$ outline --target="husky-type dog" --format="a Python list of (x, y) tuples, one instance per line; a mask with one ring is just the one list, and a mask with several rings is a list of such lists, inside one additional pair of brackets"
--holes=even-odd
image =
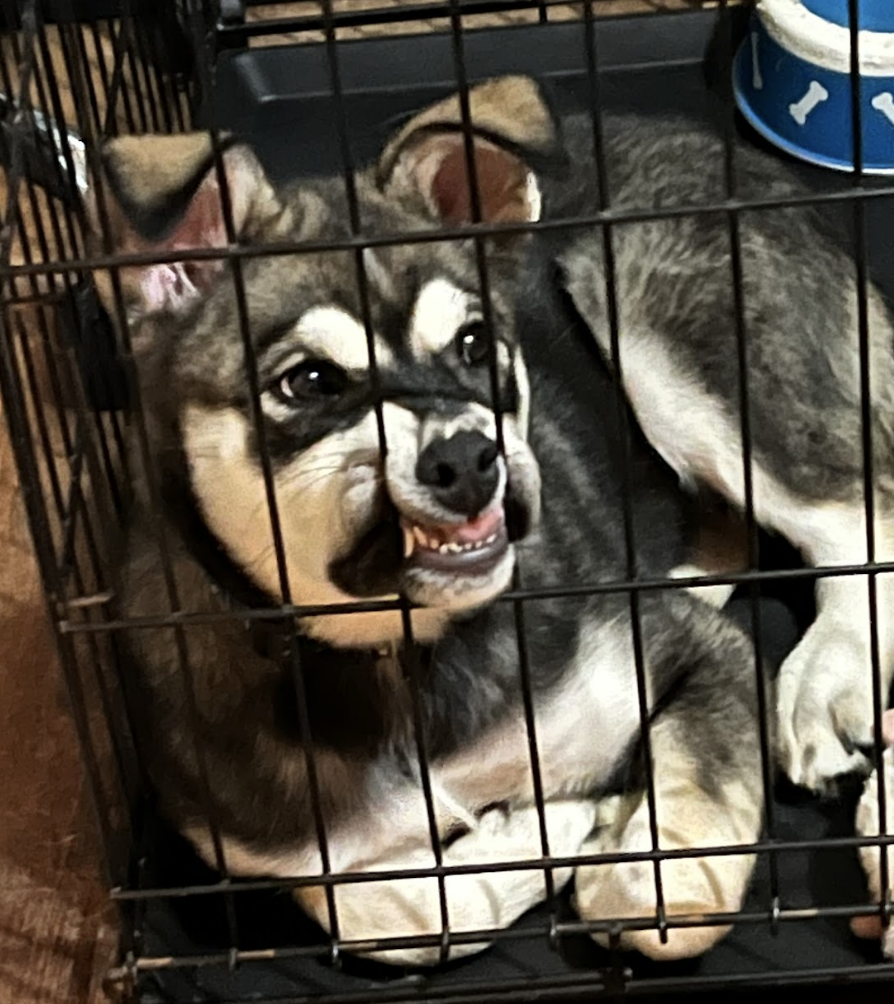
[[(207, 135), (115, 139), (105, 150), (100, 212), (116, 249), (163, 251), (166, 262), (120, 270), (138, 369), (146, 465), (120, 571), (123, 615), (163, 614), (166, 602), (202, 612), (276, 607), (285, 599), (310, 609), (290, 630), (246, 631), (238, 618), (210, 618), (181, 630), (143, 628), (130, 634), (152, 771), (166, 811), (210, 864), (220, 863), (207, 820), (212, 811), (230, 873), (289, 876), (431, 867), (438, 857), (449, 867), (653, 849), (639, 704), (647, 708), (659, 847), (744, 846), (760, 837), (763, 799), (753, 649), (745, 635), (693, 589), (615, 593), (604, 587), (629, 575), (621, 489), (628, 493), (638, 575), (663, 576), (685, 565), (682, 495), (635, 439), (633, 473), (625, 480), (610, 379), (590, 398), (556, 375), (550, 356), (561, 347), (569, 312), (580, 316), (607, 357), (611, 327), (602, 231), (596, 226), (485, 239), (489, 308), (482, 294), (475, 245), (469, 238), (379, 245), (359, 257), (350, 249), (171, 261), (179, 249), (305, 241), (316, 247), (351, 236), (343, 182), (316, 182), (276, 191), (248, 149), (231, 143), (221, 161), (229, 198), (222, 201)], [(809, 210), (745, 213), (740, 225), (756, 516), (821, 564), (865, 560), (854, 266), (819, 233)], [(735, 312), (727, 219), (719, 211), (613, 228), (622, 385), (645, 436), (679, 478), (744, 503)], [(452, 98), (414, 118), (355, 182), (363, 233), (379, 236), (470, 223), (522, 223), (595, 211), (599, 205), (588, 118), (556, 121), (535, 82), (505, 77), (470, 92), (477, 199), (471, 195), (458, 101)], [(782, 763), (795, 781), (817, 788), (862, 761), (873, 718), (866, 584), (832, 577), (818, 585), (819, 618), (783, 668), (778, 699)], [(342, 941), (432, 934), (431, 943), (379, 952), (384, 961), (427, 964), (482, 949), (484, 943), (440, 943), (440, 933), (504, 928), (547, 893), (542, 867), (447, 875), (443, 916), (436, 877), (337, 884), (333, 897)], [(719, 141), (688, 123), (607, 119), (604, 138), (613, 206), (644, 208), (709, 202), (724, 195)], [(737, 910), (754, 861), (744, 852), (664, 861), (660, 875), (667, 916)], [(655, 867), (644, 861), (553, 868), (555, 888), (575, 878), (575, 905), (584, 919), (648, 918), (656, 913)], [(878, 557), (890, 556), (889, 488), (894, 386), (890, 326), (879, 296), (870, 290)], [(702, 953), (729, 929), (716, 926), (624, 931), (622, 944), (664, 959)], [(781, 168), (742, 150), (739, 183), (767, 194), (796, 185)], [(892, 666), (889, 583), (879, 577), (879, 636), (886, 683)], [(298, 902), (328, 930), (333, 920), (323, 886), (298, 887)], [(324, 604), (401, 597), (406, 607), (327, 613)], [(532, 721), (527, 723), (518, 634), (526, 640)], [(553, 590), (552, 598), (505, 600), (513, 581), (524, 590)], [(422, 741), (434, 810), (428, 816), (418, 742)], [(559, 595), (574, 585), (602, 585), (596, 595)], [(545, 801), (545, 834), (538, 827), (537, 794)]]

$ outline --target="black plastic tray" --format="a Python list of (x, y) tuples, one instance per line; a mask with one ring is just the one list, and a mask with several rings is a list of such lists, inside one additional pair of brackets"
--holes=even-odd
[[(586, 938), (565, 939), (555, 951), (545, 937), (504, 942), (467, 962), (418, 975), (346, 960), (339, 970), (324, 961), (289, 959), (244, 964), (232, 972), (222, 965), (161, 969), (143, 978), (144, 1001), (204, 1001), (289, 1000), (322, 994), (365, 1000), (481, 998), (497, 990), (515, 1000), (564, 996), (594, 997), (600, 991), (600, 971), (612, 961)], [(325, 47), (291, 46), (222, 54), (209, 118), (251, 141), (271, 175), (278, 180), (337, 171), (341, 166)], [(747, 988), (762, 982), (810, 981), (809, 970), (840, 970), (840, 978), (891, 977), (875, 946), (854, 940), (844, 919), (807, 919), (771, 927), (768, 863), (760, 862), (746, 910), (767, 911), (767, 923), (743, 925), (709, 955), (691, 962), (659, 966), (631, 957), (629, 991), (644, 993), (682, 989), (675, 979), (716, 991), (725, 986)], [(706, 119), (718, 115), (717, 66), (710, 60), (716, 20), (712, 14), (696, 13), (598, 21), (596, 26), (606, 109), (686, 112)], [(338, 46), (348, 128), (355, 163), (368, 162), (401, 117), (455, 88), (450, 37), (429, 35), (349, 43)], [(583, 28), (578, 23), (479, 31), (465, 37), (468, 76), (474, 80), (506, 72), (527, 72), (552, 81), (561, 105), (581, 105), (587, 93)], [(151, 902), (140, 917), (141, 949), (156, 956), (225, 952), (228, 947), (222, 899), (218, 896)], [(788, 853), (779, 857), (781, 906), (789, 908), (851, 904), (863, 901), (866, 887), (853, 850)], [(235, 895), (241, 949), (319, 943), (321, 935), (283, 895), (243, 893)], [(788, 840), (852, 834), (854, 797), (827, 806), (783, 792), (777, 802), (777, 837)], [(213, 881), (179, 839), (160, 827), (152, 839), (144, 881), (163, 884)], [(894, 206), (889, 199), (873, 201), (869, 229), (872, 265), (877, 279), (894, 295)], [(792, 596), (763, 600), (764, 648), (778, 660), (792, 647), (798, 632)], [(805, 174), (817, 188), (833, 189), (849, 182), (836, 175), (804, 167)], [(548, 912), (544, 906), (518, 923), (548, 928)], [(736, 612), (747, 621), (744, 603)]]

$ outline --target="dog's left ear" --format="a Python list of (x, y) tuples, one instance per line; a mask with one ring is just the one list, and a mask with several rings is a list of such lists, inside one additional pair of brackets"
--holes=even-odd
[[(488, 224), (533, 222), (540, 218), (543, 203), (538, 171), (562, 160), (562, 146), (557, 122), (538, 85), (530, 78), (515, 76), (495, 79), (470, 89), (468, 98), (481, 221)], [(389, 142), (376, 168), (376, 183), (387, 195), (415, 206), (446, 225), (455, 226), (473, 222), (473, 207), (459, 95), (454, 95), (417, 115)]]

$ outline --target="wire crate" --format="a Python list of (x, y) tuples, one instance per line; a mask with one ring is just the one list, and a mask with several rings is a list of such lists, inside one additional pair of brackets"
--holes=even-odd
[[(635, 2), (619, 15), (617, 1), (453, 0), (257, 4), (249, 0), (23, 0), (0, 16), (0, 159), (6, 170), (6, 199), (0, 241), (0, 390), (60, 661), (89, 779), (110, 894), (120, 910), (120, 963), (109, 975), (109, 988), (134, 1001), (494, 1001), (715, 993), (781, 984), (889, 986), (894, 970), (873, 944), (856, 943), (847, 922), (857, 916), (891, 917), (890, 900), (870, 905), (858, 863), (853, 821), (859, 784), (828, 804), (798, 796), (782, 784), (772, 789), (768, 729), (762, 729), (766, 823), (751, 891), (741, 914), (709, 918), (711, 924), (735, 923), (733, 933), (699, 961), (659, 964), (628, 956), (617, 947), (622, 922), (604, 923), (612, 947), (598, 950), (586, 935), (600, 925), (579, 920), (558, 893), (505, 930), (417, 937), (421, 945), (494, 941), (491, 948), (460, 963), (407, 972), (353, 957), (357, 945), (317, 928), (286, 895), (310, 879), (232, 878), (220, 853), (216, 872), (206, 866), (160, 816), (137, 741), (141, 707), (130, 686), (125, 638), (167, 629), (181, 639), (221, 621), (286, 625), (314, 611), (287, 603), (222, 613), (182, 607), (172, 589), (166, 614), (130, 619), (117, 614), (113, 573), (117, 531), (133, 503), (132, 482), (141, 469), (159, 506), (166, 486), (149, 458), (127, 307), (119, 281), (122, 267), (166, 259), (147, 251), (119, 256), (87, 242), (84, 198), (94, 181), (98, 144), (111, 136), (211, 129), (221, 172), (221, 135), (231, 131), (249, 143), (274, 182), (351, 173), (370, 162), (410, 114), (490, 76), (521, 72), (551, 82), (558, 106), (590, 108), (596, 136), (605, 110), (685, 113), (716, 124), (726, 139), (727, 198), (687, 212), (727, 214), (733, 247), (740, 213), (789, 205), (784, 198), (746, 199), (737, 195), (731, 136), (741, 129), (728, 81), (733, 51), (745, 35), (748, 10), (735, 3)], [(750, 571), (701, 581), (739, 586), (730, 612), (753, 636), (756, 659), (777, 665), (807, 626), (814, 582), (827, 572), (809, 568), (758, 529), (747, 497)], [(800, 167), (815, 202), (842, 218), (854, 244), (865, 317), (867, 276), (894, 296), (894, 184)], [(643, 591), (686, 587), (676, 580), (650, 580), (634, 574), (621, 583), (568, 582), (550, 599), (616, 591), (635, 604)], [(607, 204), (594, 216), (532, 224), (530, 228), (616, 227), (653, 218), (654, 212)], [(357, 229), (339, 246), (362, 260), (363, 248), (432, 239), (431, 235), (381, 235)], [(224, 250), (237, 285), (246, 258), (308, 250), (306, 246), (238, 247), (230, 240)], [(545, 597), (516, 583), (504, 598), (523, 619), (525, 605)], [(325, 867), (315, 881), (329, 891), (341, 881), (363, 881), (371, 876), (330, 874)], [(550, 872), (563, 862), (544, 854), (513, 866)], [(645, 923), (662, 930), (698, 921), (667, 918), (661, 909)], [(659, 863), (674, 856), (656, 848), (639, 859)], [(520, 626), (519, 665), (524, 681), (528, 656)], [(181, 640), (183, 680), (190, 680), (188, 644)], [(450, 871), (434, 850), (440, 890)]]

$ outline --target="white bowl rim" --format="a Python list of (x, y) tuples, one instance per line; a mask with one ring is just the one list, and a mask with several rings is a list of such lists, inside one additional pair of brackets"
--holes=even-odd
[[(785, 49), (805, 61), (835, 72), (850, 73), (850, 32), (848, 28), (827, 20), (807, 9), (801, 0), (758, 0), (757, 12), (769, 35)], [(894, 76), (894, 32), (859, 31), (860, 73), (865, 76)]]

